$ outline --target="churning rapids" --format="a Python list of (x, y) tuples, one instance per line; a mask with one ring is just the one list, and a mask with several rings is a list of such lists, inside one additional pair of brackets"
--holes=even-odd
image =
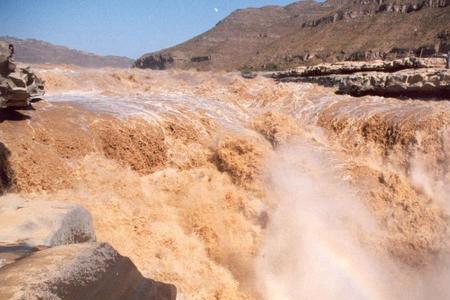
[(61, 66), (39, 68), (40, 75), (46, 80), (47, 100), (36, 104), (35, 110), (2, 117), (0, 131), (2, 147), (7, 155), (7, 182), (13, 192), (37, 198), (43, 197), (80, 203), (92, 212), (99, 240), (108, 242), (124, 255), (129, 256), (146, 276), (176, 285), (181, 299), (450, 299), (449, 229), (450, 173), (450, 101), (401, 100), (369, 96), (358, 98), (333, 94), (333, 90), (305, 83), (276, 83), (266, 77), (247, 80), (234, 73), (216, 73), (185, 71), (161, 71), (100, 69), (92, 70)]

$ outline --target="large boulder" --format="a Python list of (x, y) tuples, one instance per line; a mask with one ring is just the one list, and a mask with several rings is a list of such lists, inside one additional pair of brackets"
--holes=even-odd
[(172, 285), (154, 281), (143, 277), (129, 258), (122, 256), (106, 243), (84, 243), (59, 246), (40, 251), (0, 269), (0, 299), (52, 299), (117, 300), (137, 299), (144, 300), (176, 300), (176, 287)]
[(90, 213), (85, 209), (78, 205), (54, 201), (36, 200), (30, 200), (24, 199), (16, 195), (7, 195), (0, 198), (0, 267), (34, 251), (39, 249), (66, 244), (89, 242), (95, 241), (95, 234)]

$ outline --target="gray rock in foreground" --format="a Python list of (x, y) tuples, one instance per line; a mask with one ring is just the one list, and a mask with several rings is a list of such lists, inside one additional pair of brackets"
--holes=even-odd
[(85, 209), (79, 205), (56, 201), (36, 200), (23, 199), (15, 195), (8, 195), (0, 198), (0, 241), (4, 244), (19, 244), (26, 245), (31, 247), (42, 246), (50, 247), (65, 244), (95, 241), (95, 234), (90, 213)]
[(120, 255), (112, 247), (105, 243), (84, 243), (59, 246), (36, 252), (29, 256), (0, 269), (0, 299), (59, 299), (108, 300), (146, 299), (153, 300), (176, 300), (176, 287), (172, 285), (154, 281), (143, 277), (129, 258)]
[(90, 213), (85, 209), (78, 205), (54, 201), (36, 200), (23, 199), (16, 195), (7, 195), (0, 198), (0, 267), (34, 251), (39, 249), (66, 244), (89, 242), (95, 241), (95, 234)]

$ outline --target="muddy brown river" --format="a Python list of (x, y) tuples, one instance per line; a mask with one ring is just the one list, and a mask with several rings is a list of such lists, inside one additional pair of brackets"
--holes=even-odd
[(79, 203), (92, 213), (98, 240), (108, 242), (123, 255), (129, 256), (145, 276), (177, 285), (180, 299), (449, 299), (449, 266), (450, 136), (450, 101), (402, 100), (369, 96), (358, 98), (334, 94), (334, 90), (307, 83), (277, 83), (262, 76), (247, 81), (235, 73), (101, 69), (86, 69), (64, 66), (38, 66), (39, 73), (46, 81), (47, 99), (34, 105), (35, 109), (5, 116), (0, 119), (0, 140), (8, 150), (9, 175), (13, 193)]

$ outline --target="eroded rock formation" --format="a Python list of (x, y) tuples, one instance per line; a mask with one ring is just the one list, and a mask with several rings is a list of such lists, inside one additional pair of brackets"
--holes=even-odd
[(337, 93), (346, 94), (357, 96), (369, 95), (419, 97), (450, 98), (450, 70), (444, 68), (445, 64), (445, 60), (440, 58), (428, 59), (406, 58), (399, 60), (391, 61), (359, 62), (345, 62), (334, 64), (323, 64), (305, 68), (300, 68), (285, 72), (279, 72), (272, 75), (276, 80), (287, 82), (293, 81), (317, 83), (328, 87), (337, 86)]
[(273, 78), (279, 79), (287, 77), (307, 77), (318, 76), (333, 75), (352, 74), (360, 72), (394, 72), (407, 69), (413, 69), (426, 68), (441, 67), (445, 67), (445, 60), (440, 58), (434, 58), (422, 59), (414, 57), (405, 58), (391, 61), (376, 60), (378, 61), (364, 61), (360, 62), (348, 61), (331, 64), (320, 64), (308, 67), (301, 67), (291, 70), (280, 72), (273, 74)]
[(393, 73), (387, 73), (373, 72), (347, 76), (337, 79), (339, 86), (338, 93), (348, 94), (358, 96), (369, 95), (392, 96), (398, 96), (442, 98), (450, 99), (450, 70), (446, 69), (427, 69), (423, 70), (406, 70)]

